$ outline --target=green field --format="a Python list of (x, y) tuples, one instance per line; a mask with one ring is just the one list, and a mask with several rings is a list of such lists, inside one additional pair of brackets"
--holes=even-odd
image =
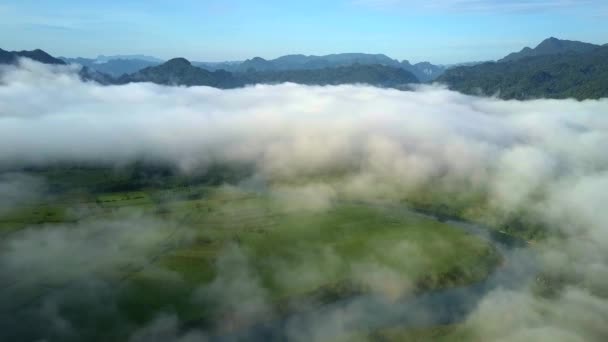
[[(396, 299), (429, 290), (462, 285), (482, 280), (501, 261), (496, 251), (483, 240), (435, 220), (395, 207), (338, 201), (326, 207), (313, 209), (293, 207), (271, 192), (255, 193), (227, 186), (191, 185), (178, 184), (168, 187), (144, 187), (125, 192), (67, 192), (43, 203), (16, 209), (0, 216), (0, 227), (4, 243), (27, 231), (62, 229), (87, 229), (94, 222), (114, 222), (136, 217), (137, 235), (117, 234), (110, 244), (117, 252), (107, 256), (114, 261), (83, 272), (66, 272), (65, 277), (53, 276), (53, 288), (69, 287), (84, 274), (112, 284), (114, 305), (131, 323), (142, 324), (155, 318), (160, 313), (174, 313), (184, 322), (195, 322), (204, 327), (217, 326), (218, 322), (229, 320), (240, 326), (361, 293), (372, 292)], [(23, 299), (14, 306), (16, 311), (28, 305), (38, 305), (35, 298), (42, 300), (49, 292), (49, 282), (18, 282)], [(69, 303), (64, 304), (66, 315), (79, 323), (82, 319), (83, 302)], [(89, 325), (100, 324), (112, 328), (113, 317), (96, 317), (96, 323), (80, 322)], [(121, 338), (121, 332), (115, 331), (103, 338)], [(97, 228), (90, 236), (105, 234), (103, 228)], [(149, 235), (146, 223), (155, 226)], [(84, 258), (81, 263), (95, 265)], [(95, 331), (105, 330), (96, 326)]]

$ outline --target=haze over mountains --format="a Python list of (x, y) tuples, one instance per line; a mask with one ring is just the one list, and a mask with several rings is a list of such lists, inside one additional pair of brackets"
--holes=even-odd
[(333, 85), (363, 83), (376, 86), (396, 88), (406, 88), (408, 84), (419, 83), (418, 79), (411, 73), (403, 69), (390, 67), (377, 64), (357, 64), (329, 68), (315, 69), (263, 70), (251, 69), (246, 72), (231, 72), (221, 69), (210, 71), (195, 66), (184, 58), (176, 58), (160, 65), (146, 68), (129, 75), (124, 75), (116, 80), (120, 84), (139, 82), (151, 82), (159, 84), (177, 84), (189, 86), (203, 85), (226, 89), (255, 84), (274, 84), (287, 82), (310, 85)]
[(443, 73), (446, 67), (425, 62), (413, 64), (406, 60), (400, 61), (391, 58), (383, 54), (345, 53), (321, 56), (309, 55), (287, 55), (269, 61), (259, 57), (252, 58), (240, 63), (231, 62), (223, 63), (216, 63), (194, 62), (194, 65), (210, 70), (215, 70), (222, 69), (233, 72), (262, 71), (310, 70), (330, 68), (351, 66), (355, 64), (368, 65), (380, 65), (403, 69), (408, 71), (415, 75), (422, 82), (433, 80)]
[(257, 57), (240, 62), (191, 62), (183, 58), (175, 58), (163, 63), (160, 59), (139, 55), (100, 56), (96, 59), (74, 58), (55, 58), (40, 50), (15, 52), (0, 50), (0, 63), (15, 63), (19, 57), (25, 57), (49, 64), (79, 64), (83, 66), (80, 74), (83, 79), (96, 81), (103, 84), (122, 84), (134, 82), (150, 82), (167, 85), (206, 86), (226, 89), (255, 84), (272, 84), (288, 82), (310, 85), (334, 85), (359, 83), (407, 90), (409, 84), (435, 82), (446, 84), (449, 88), (466, 94), (496, 96), (507, 99), (558, 98), (574, 98), (578, 99), (597, 98), (608, 96), (608, 47), (582, 42), (558, 39), (551, 36), (534, 48), (527, 47), (495, 62), (473, 62), (451, 67), (434, 65), (427, 62), (411, 64), (406, 60), (400, 62), (382, 54), (347, 53), (322, 56), (288, 55), (270, 60)]
[[(197, 62), (164, 53), (194, 54), (202, 41), (207, 57), (257, 52), (339, 49), (405, 51), (428, 46), (436, 60), (453, 60), (467, 50), (474, 52), (461, 60), (474, 60), (510, 40), (550, 36), (545, 24), (530, 3), (564, 4), (576, 0), (459, 0), (419, 1), (429, 8), (414, 15), (410, 2), (391, 0), (348, 0), (352, 2), (398, 3), (403, 15), (358, 12), (336, 13), (355, 19), (310, 25), (310, 17), (324, 19), (329, 2), (306, 2), (279, 13), (271, 9), (288, 2), (259, 3), (233, 14), (231, 5), (211, 11), (164, 2), (93, 4), (85, 6), (59, 1), (37, 13), (21, 10), (24, 27), (4, 31), (6, 50), (45, 48), (77, 54), (133, 48), (161, 53), (167, 60), (139, 54), (78, 58), (54, 57), (41, 50), (0, 52), (0, 341), (107, 342), (356, 341), (363, 342), (454, 341), (487, 342), (608, 342), (608, 156), (608, 46), (550, 38), (522, 50), (524, 43), (494, 56), (497, 61), (446, 66), (397, 60), (382, 54), (347, 53), (322, 56), (294, 55), (213, 63)], [(606, 34), (581, 25), (579, 34), (595, 41)], [(34, 29), (28, 22), (39, 23), (40, 37), (27, 37)], [(408, 21), (428, 21), (417, 31)], [(452, 14), (457, 6), (478, 9)], [(570, 10), (560, 6), (553, 19)], [(500, 15), (479, 8), (492, 5)], [(515, 34), (503, 41), (505, 29)], [(567, 13), (575, 24), (579, 14)]]
[(155, 66), (164, 62), (161, 60), (151, 60), (143, 59), (144, 56), (136, 55), (131, 56), (120, 56), (115, 58), (102, 56), (99, 56), (103, 58), (92, 59), (82, 58), (70, 58), (60, 57), (64, 62), (71, 64), (78, 64), (95, 71), (107, 74), (114, 77), (118, 77), (124, 74), (128, 74), (133, 73), (150, 66)]
[[(447, 67), (424, 62), (413, 64), (406, 60), (399, 61), (382, 54), (348, 53), (320, 56), (288, 55), (269, 60), (257, 57), (243, 61), (211, 62), (204, 62), (192, 61), (191, 65), (211, 71), (223, 70), (235, 73), (240, 72), (258, 72), (300, 70), (311, 70), (351, 66), (355, 64), (368, 65), (381, 65), (404, 69), (414, 74), (418, 80), (424, 82), (433, 80), (442, 74)], [(107, 56), (102, 55), (95, 59), (81, 58), (71, 58), (61, 57), (65, 62), (82, 65), (96, 71), (102, 72), (115, 77), (133, 73), (145, 68), (161, 64), (165, 61), (153, 57), (141, 55), (129, 55)]]

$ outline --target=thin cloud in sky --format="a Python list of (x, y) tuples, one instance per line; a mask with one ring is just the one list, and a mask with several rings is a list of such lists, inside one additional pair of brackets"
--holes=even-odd
[(20, 28), (32, 28), (56, 30), (74, 30), (87, 32), (94, 28), (107, 28), (119, 26), (123, 28), (134, 26), (143, 21), (149, 21), (155, 19), (144, 10), (137, 11), (127, 8), (123, 8), (119, 11), (109, 5), (107, 8), (97, 8), (75, 7), (67, 8), (59, 6), (53, 8), (10, 5), (4, 5), (0, 4), (0, 14), (7, 17), (1, 24), (8, 24)]
[(583, 5), (592, 5), (598, 7), (605, 7), (603, 1), (591, 0), (437, 0), (433, 1), (419, 0), (354, 0), (355, 3), (359, 5), (381, 8), (408, 7), (416, 9), (429, 10), (461, 11), (464, 12), (525, 12), (543, 10), (551, 10), (575, 7), (579, 7)]

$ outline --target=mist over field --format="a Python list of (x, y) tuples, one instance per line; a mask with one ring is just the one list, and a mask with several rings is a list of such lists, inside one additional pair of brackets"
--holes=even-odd
[[(478, 341), (603, 341), (608, 335), (608, 241), (608, 155), (608, 100), (550, 100), (506, 101), (495, 98), (466, 96), (437, 85), (419, 86), (411, 92), (356, 85), (320, 87), (290, 84), (254, 86), (229, 90), (201, 87), (173, 87), (144, 83), (110, 86), (81, 81), (73, 67), (47, 66), (22, 59), (20, 66), (0, 66), (0, 167), (7, 172), (0, 177), (0, 213), (19, 203), (35, 201), (44, 191), (44, 182), (18, 172), (23, 168), (67, 164), (120, 167), (136, 161), (167, 165), (184, 175), (203, 175), (215, 165), (245, 166), (250, 172), (233, 186), (267, 190), (285, 206), (313, 212), (326, 210), (339, 200), (419, 204), (445, 206), (463, 218), (499, 228), (517, 221), (544, 228), (551, 236), (537, 243), (535, 236), (527, 236), (536, 252), (544, 275), (559, 282), (559, 290), (547, 296), (536, 294), (533, 283), (518, 290), (499, 288), (488, 293), (464, 322)], [(132, 216), (122, 222), (85, 222), (81, 234), (70, 234), (71, 226), (58, 229), (28, 229), (7, 237), (0, 252), (0, 280), (6, 281), (33, 272), (51, 284), (55, 278), (79, 278), (127, 259), (137, 263), (146, 246), (137, 244), (138, 237), (155, 240), (171, 233), (164, 223)], [(247, 317), (274, 314), (245, 253), (236, 247), (228, 250), (216, 263), (222, 271), (209, 286), (199, 289), (193, 301), (215, 300), (219, 306)], [(349, 326), (349, 318), (367, 314), (356, 302), (338, 314), (334, 312), (311, 321), (287, 323), (291, 341), (324, 341)], [(183, 330), (174, 314), (169, 311), (131, 336), (133, 341), (203, 341), (209, 336), (204, 329)], [(372, 265), (358, 265), (357, 275), (372, 287), (395, 283), (396, 288), (380, 288), (384, 292), (406, 292), (407, 280)], [(49, 300), (38, 315), (48, 317), (49, 329), (71, 329)], [(329, 252), (318, 259), (327, 270), (312, 270), (301, 277), (315, 277), (317, 272), (329, 272), (337, 258)], [(393, 246), (400, 257), (416, 258), (417, 250), (410, 245)], [(43, 271), (48, 264), (66, 263), (64, 272), (47, 274)], [(287, 280), (296, 276), (278, 265)], [(97, 292), (92, 292), (87, 299), (94, 302)], [(84, 261), (70, 259), (77, 254)]]

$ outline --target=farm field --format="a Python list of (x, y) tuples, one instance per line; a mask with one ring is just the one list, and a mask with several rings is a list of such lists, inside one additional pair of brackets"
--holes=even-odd
[[(215, 331), (229, 331), (365, 293), (371, 293), (397, 299), (437, 289), (461, 286), (482, 280), (499, 264), (500, 256), (486, 241), (433, 219), (398, 207), (376, 204), (338, 201), (322, 208), (296, 207), (271, 191), (255, 192), (227, 185), (192, 184), (167, 187), (144, 187), (132, 191), (85, 193), (86, 183), (92, 178), (98, 186), (103, 183), (82, 173), (71, 181), (85, 184), (36, 204), (16, 208), (0, 217), (3, 249), (10, 258), (31, 234), (43, 232), (48, 241), (38, 241), (46, 260), (56, 258), (55, 268), (2, 275), (4, 314), (36, 321), (28, 313), (50, 298), (57, 301), (57, 308), (81, 330), (79, 335), (95, 340), (120, 339), (131, 333), (129, 325), (123, 323), (145, 324), (164, 314), (176, 315), (181, 321)], [(93, 281), (103, 288), (112, 304), (112, 310), (99, 310), (98, 303), (89, 303), (86, 298), (72, 299), (68, 293), (86, 291)], [(35, 270), (39, 261), (33, 256), (22, 264)], [(53, 239), (65, 239), (63, 249), (51, 246)], [(82, 315), (88, 305), (95, 308), (85, 319)]]

